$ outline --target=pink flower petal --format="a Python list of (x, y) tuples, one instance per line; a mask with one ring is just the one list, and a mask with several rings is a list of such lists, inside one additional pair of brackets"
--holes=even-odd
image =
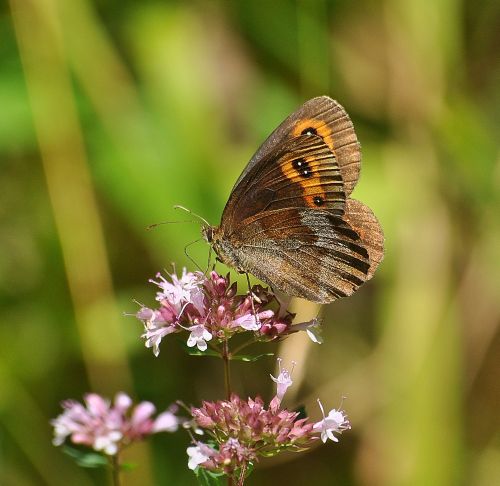
[(177, 417), (170, 411), (167, 411), (162, 413), (158, 416), (154, 422), (153, 427), (153, 432), (165, 431), (168, 432), (174, 432), (178, 429), (179, 421)]
[(94, 393), (90, 393), (85, 396), (85, 401), (87, 405), (88, 410), (92, 415), (99, 416), (106, 414), (109, 408), (109, 403), (100, 396)]
[(119, 412), (125, 413), (129, 408), (132, 404), (132, 399), (126, 394), (122, 392), (121, 392), (116, 395), (114, 402), (116, 410), (117, 409), (121, 411)]
[(132, 416), (131, 421), (134, 426), (139, 424), (144, 421), (148, 420), (155, 411), (155, 406), (150, 402), (141, 402), (134, 410)]

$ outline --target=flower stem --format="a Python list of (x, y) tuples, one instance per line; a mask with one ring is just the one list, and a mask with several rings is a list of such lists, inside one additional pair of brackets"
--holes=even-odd
[(121, 485), (120, 474), (120, 469), (119, 452), (115, 453), (117, 454), (111, 456), (111, 465), (113, 482), (113, 486), (119, 486)]
[(244, 486), (246, 470), (247, 466), (246, 462), (245, 464), (244, 462), (241, 468), (240, 475), (240, 476), (238, 480), (237, 486)]
[[(222, 357), (224, 364), (224, 377), (225, 385), (226, 397), (229, 401), (231, 395), (230, 372), (230, 361), (228, 340), (227, 339), (223, 342), (222, 349)], [(227, 486), (234, 486), (233, 478), (229, 475), (227, 475)]]
[(223, 344), (222, 352), (222, 356), (224, 364), (224, 373), (225, 385), (226, 397), (229, 401), (231, 395), (230, 372), (230, 359), (228, 342), (226, 339)]

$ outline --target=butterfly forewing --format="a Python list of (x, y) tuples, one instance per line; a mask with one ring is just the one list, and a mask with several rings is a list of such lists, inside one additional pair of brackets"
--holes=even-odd
[(321, 138), (334, 154), (340, 169), (345, 186), (346, 197), (351, 193), (359, 177), (361, 158), (360, 146), (356, 136), (352, 122), (343, 107), (337, 102), (326, 96), (321, 96), (307, 101), (297, 110), (280, 124), (261, 146), (252, 158), (234, 186), (234, 190), (252, 168), (258, 165), (280, 146), (288, 140), (307, 134), (313, 134)]
[(235, 231), (240, 224), (245, 224), (245, 219), (262, 212), (288, 208), (299, 208), (309, 207), (327, 210), (340, 216), (344, 213), (345, 199), (344, 185), (338, 164), (333, 153), (320, 137), (312, 135), (303, 135), (299, 137), (288, 140), (269, 154), (242, 179), (232, 194), (224, 211), (222, 221), (226, 227), (231, 226)]

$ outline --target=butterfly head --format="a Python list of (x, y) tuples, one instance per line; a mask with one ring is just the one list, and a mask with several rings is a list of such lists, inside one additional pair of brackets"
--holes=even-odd
[(210, 244), (212, 244), (214, 237), (214, 232), (215, 228), (209, 225), (204, 224), (201, 229), (201, 232), (204, 239)]
[(236, 243), (226, 236), (223, 230), (220, 226), (211, 226), (207, 224), (202, 226), (201, 230), (202, 236), (209, 244), (212, 250), (216, 253), (218, 261), (234, 269), (240, 273), (244, 273), (245, 271), (241, 264), (235, 244)]

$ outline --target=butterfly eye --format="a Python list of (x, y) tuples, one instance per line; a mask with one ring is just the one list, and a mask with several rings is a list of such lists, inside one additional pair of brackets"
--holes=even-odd
[(206, 226), (202, 227), (202, 234), (208, 243), (211, 243), (213, 240), (213, 228), (210, 226)]
[(315, 128), (311, 127), (306, 127), (301, 133), (301, 135), (317, 135), (317, 131)]

